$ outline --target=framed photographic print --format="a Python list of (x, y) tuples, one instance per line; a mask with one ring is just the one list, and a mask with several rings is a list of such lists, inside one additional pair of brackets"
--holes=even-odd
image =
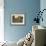
[(16, 25), (24, 25), (25, 23), (25, 18), (24, 14), (12, 14), (11, 17), (11, 24)]

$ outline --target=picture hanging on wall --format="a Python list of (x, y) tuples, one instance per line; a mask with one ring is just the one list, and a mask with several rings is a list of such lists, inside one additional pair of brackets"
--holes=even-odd
[(11, 14), (11, 24), (16, 25), (24, 25), (25, 23), (25, 18), (24, 14)]

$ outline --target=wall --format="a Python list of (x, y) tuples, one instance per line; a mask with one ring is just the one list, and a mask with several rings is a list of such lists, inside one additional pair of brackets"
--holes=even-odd
[[(11, 1), (7, 0), (4, 0), (4, 6), (5, 4), (4, 9), (4, 30), (5, 40), (10, 41), (17, 41), (21, 38), (25, 36), (28, 32), (32, 30), (32, 24), (34, 24), (33, 20), (35, 16), (36, 17), (38, 15), (34, 14), (40, 10), (40, 0), (9, 0)], [(23, 13), (25, 15), (26, 19), (25, 18), (26, 22), (25, 20), (26, 24), (22, 26), (15, 26), (11, 25), (11, 14), (14, 13)]]
[(0, 42), (4, 41), (4, 2), (3, 1), (5, 0), (0, 0)]
[[(41, 20), (40, 25), (41, 25), (46, 27), (46, 19), (45, 21), (46, 17), (46, 10), (43, 12), (42, 18), (43, 16), (43, 23)], [(46, 9), (46, 4), (46, 0), (41, 0), (40, 3), (40, 7), (41, 11), (44, 9)]]

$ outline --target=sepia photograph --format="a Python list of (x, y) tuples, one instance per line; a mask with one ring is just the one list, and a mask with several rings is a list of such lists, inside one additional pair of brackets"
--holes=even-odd
[(11, 24), (19, 25), (23, 25), (25, 22), (24, 23), (25, 19), (24, 14), (12, 14), (11, 17)]

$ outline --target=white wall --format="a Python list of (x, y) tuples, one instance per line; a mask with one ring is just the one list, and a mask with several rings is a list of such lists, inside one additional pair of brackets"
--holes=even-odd
[(46, 0), (40, 0), (40, 5), (41, 9), (45, 9), (44, 8), (46, 9)]
[(4, 0), (0, 0), (0, 42), (4, 41)]
[[(44, 9), (46, 9), (46, 0), (40, 0), (40, 7), (41, 11)], [(42, 21), (44, 22), (40, 21), (40, 24), (46, 27), (46, 11), (44, 11), (43, 14), (43, 16), (42, 16), (44, 20)]]

